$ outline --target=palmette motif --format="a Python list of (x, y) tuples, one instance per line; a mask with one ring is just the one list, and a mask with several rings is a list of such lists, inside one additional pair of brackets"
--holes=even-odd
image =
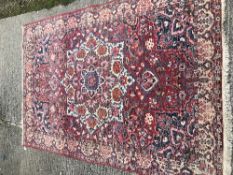
[(23, 45), (24, 55), (24, 145), (30, 147), (53, 152), (70, 157), (94, 163), (107, 165), (128, 171), (144, 175), (161, 174), (206, 174), (217, 175), (222, 174), (223, 154), (223, 136), (221, 86), (222, 50), (221, 45), (221, 6), (220, 0), (169, 1), (163, 0), (119, 0), (69, 13), (63, 14), (29, 24), (24, 27)]

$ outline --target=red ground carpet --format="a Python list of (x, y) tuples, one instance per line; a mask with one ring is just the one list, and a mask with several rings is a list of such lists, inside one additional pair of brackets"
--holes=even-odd
[(24, 91), (23, 146), (34, 148), (97, 164), (106, 165), (127, 171), (143, 175), (190, 175), (194, 174), (205, 175), (219, 175), (223, 173), (223, 141), (222, 84), (221, 72), (222, 68), (221, 11), (221, 0), (205, 0), (187, 1), (175, 0), (171, 1), (161, 0), (116, 0), (102, 5), (98, 5), (48, 18), (25, 25), (23, 34), (24, 64)]

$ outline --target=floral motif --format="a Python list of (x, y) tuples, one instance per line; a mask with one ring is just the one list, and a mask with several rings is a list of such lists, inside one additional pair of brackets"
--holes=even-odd
[(149, 113), (147, 113), (145, 118), (145, 122), (149, 125), (151, 125), (153, 121), (153, 116)]
[(154, 48), (155, 44), (156, 43), (154, 43), (152, 38), (151, 38), (145, 42), (146, 47), (148, 50), (152, 50)]
[(137, 5), (136, 11), (141, 15), (144, 15), (148, 12), (153, 9), (153, 2), (152, 4), (151, 0), (139, 0), (138, 4)]

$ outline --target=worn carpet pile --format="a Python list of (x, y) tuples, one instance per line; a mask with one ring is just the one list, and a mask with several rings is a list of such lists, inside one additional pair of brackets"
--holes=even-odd
[(230, 170), (228, 166), (230, 161), (224, 158), (224, 140), (223, 123), (224, 119), (223, 110), (222, 86), (223, 82), (222, 73), (223, 62), (222, 35), (222, 5), (220, 0), (117, 0), (62, 14), (33, 22), (24, 26), (23, 37), (24, 90), (23, 121), (23, 146), (34, 148), (51, 152), (92, 163), (114, 167), (118, 169), (143, 175), (220, 175)]

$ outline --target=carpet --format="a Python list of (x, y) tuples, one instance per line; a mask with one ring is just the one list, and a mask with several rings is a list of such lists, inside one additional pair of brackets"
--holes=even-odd
[(40, 20), (24, 25), (23, 30), (24, 100), (23, 107), (23, 146), (50, 152), (91, 163), (113, 167), (118, 169), (143, 175), (162, 174), (180, 174), (184, 175), (199, 174), (219, 175), (228, 171), (229, 160), (224, 156), (225, 132), (223, 135), (223, 93), (222, 86), (225, 79), (222, 75), (223, 59), (222, 23), (221, 0), (172, 1), (159, 0), (115, 0), (104, 4), (91, 6), (87, 8), (65, 13)]

